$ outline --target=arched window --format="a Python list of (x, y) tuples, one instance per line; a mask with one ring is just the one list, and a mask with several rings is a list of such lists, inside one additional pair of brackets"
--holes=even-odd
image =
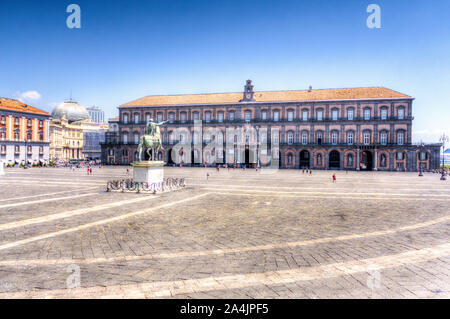
[(175, 113), (174, 112), (170, 112), (169, 115), (169, 120), (170, 122), (174, 122), (175, 118)]
[(399, 145), (403, 145), (404, 143), (404, 131), (398, 131), (397, 134), (397, 144)]
[(244, 114), (244, 118), (246, 122), (250, 122), (251, 120), (251, 111), (247, 110), (246, 110)]
[(338, 143), (338, 132), (336, 131), (332, 131), (331, 136), (331, 142), (334, 146), (335, 145)]
[(348, 133), (347, 131), (347, 144), (349, 145), (353, 145), (354, 141), (354, 133), (353, 131), (349, 131)]
[(347, 167), (353, 167), (353, 154), (348, 154), (347, 157)]
[(123, 136), (123, 143), (126, 144), (128, 143), (128, 133), (124, 133)]
[(323, 111), (322, 109), (318, 109), (317, 112), (317, 119), (318, 121), (322, 121), (323, 119)]
[(187, 119), (187, 115), (186, 112), (181, 112), (180, 115), (180, 121), (184, 123), (184, 121), (185, 123)]
[(320, 145), (322, 144), (323, 140), (323, 135), (322, 131), (318, 131), (316, 134), (317, 144)]
[(333, 109), (332, 112), (332, 119), (333, 121), (337, 121), (338, 119), (338, 113), (339, 113), (338, 109)]
[(218, 117), (218, 122), (223, 122), (224, 120), (224, 112), (222, 111), (220, 111), (217, 113)]
[(205, 114), (205, 120), (206, 122), (210, 122), (211, 120), (211, 113), (210, 111), (206, 111)]
[(353, 120), (354, 118), (354, 110), (353, 108), (349, 108), (347, 111), (347, 119), (349, 120)]
[(134, 135), (134, 142), (135, 144), (139, 144), (139, 133), (135, 132)]
[(288, 121), (293, 121), (294, 119), (294, 111), (292, 110), (288, 110), (287, 114), (288, 116)]
[(371, 133), (369, 131), (365, 131), (363, 134), (363, 141), (364, 145), (369, 145), (371, 141)]
[(290, 132), (287, 133), (287, 140), (288, 144), (293, 144), (294, 142), (294, 133), (290, 131)]
[(275, 121), (279, 121), (280, 119), (279, 114), (280, 116), (280, 112), (278, 110), (274, 110), (273, 115), (273, 120)]
[(380, 113), (381, 120), (385, 120), (387, 119), (388, 109), (386, 107), (382, 107), (384, 108), (381, 108)]
[(139, 122), (139, 114), (136, 113), (134, 116), (134, 120), (135, 124), (138, 124)]
[(380, 144), (385, 145), (387, 145), (387, 138), (388, 134), (387, 131), (381, 131), (380, 136)]
[(149, 123), (150, 121), (151, 115), (152, 114), (148, 113), (146, 115), (146, 123)]
[(304, 131), (303, 133), (302, 131), (301, 141), (302, 139), (302, 144), (304, 145), (308, 144), (308, 132)]
[(197, 112), (193, 112), (193, 120), (199, 120), (199, 113)]
[(124, 124), (127, 124), (128, 122), (128, 114), (124, 114), (123, 116), (123, 120)]
[(370, 108), (365, 108), (364, 111), (364, 120), (370, 120), (371, 116), (371, 112)]
[(398, 116), (397, 116), (399, 120), (403, 120), (405, 117), (405, 108), (403, 107), (399, 107), (397, 113)]

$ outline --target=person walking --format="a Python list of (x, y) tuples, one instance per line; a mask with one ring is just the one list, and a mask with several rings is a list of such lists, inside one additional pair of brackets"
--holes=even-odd
[(334, 172), (332, 176), (333, 180), (333, 183), (337, 182), (336, 181), (336, 176)]

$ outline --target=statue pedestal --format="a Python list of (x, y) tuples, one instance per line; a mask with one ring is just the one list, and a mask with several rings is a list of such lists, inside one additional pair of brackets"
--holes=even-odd
[(164, 162), (160, 161), (143, 161), (137, 162), (132, 164), (133, 168), (133, 178), (134, 182), (144, 182), (149, 184), (154, 183), (162, 183), (164, 179)]

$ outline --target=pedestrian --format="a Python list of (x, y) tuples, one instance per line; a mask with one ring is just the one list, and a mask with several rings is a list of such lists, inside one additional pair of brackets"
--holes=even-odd
[(91, 176), (93, 173), (92, 167), (90, 167), (89, 171)]
[(312, 170), (310, 168), (309, 173), (310, 171), (310, 175), (312, 175)]
[(305, 172), (305, 168), (303, 168), (303, 175)]
[(207, 172), (206, 177), (207, 181), (210, 175), (209, 172)]
[(217, 169), (216, 167), (218, 173), (220, 170), (220, 165), (217, 165)]
[(333, 177), (333, 183), (337, 182), (336, 181), (336, 176), (333, 172), (332, 179)]
[(90, 171), (90, 169), (88, 165), (87, 167), (87, 175), (89, 175)]

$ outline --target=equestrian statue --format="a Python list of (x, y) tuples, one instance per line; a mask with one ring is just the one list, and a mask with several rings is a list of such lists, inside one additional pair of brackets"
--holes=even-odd
[(149, 160), (156, 161), (159, 150), (163, 150), (161, 138), (161, 134), (159, 126), (160, 126), (168, 122), (167, 121), (159, 123), (154, 122), (151, 118), (145, 128), (145, 134), (140, 137), (140, 141), (138, 146), (139, 158), (139, 162), (143, 161), (142, 155), (145, 150), (148, 156), (149, 156)]

